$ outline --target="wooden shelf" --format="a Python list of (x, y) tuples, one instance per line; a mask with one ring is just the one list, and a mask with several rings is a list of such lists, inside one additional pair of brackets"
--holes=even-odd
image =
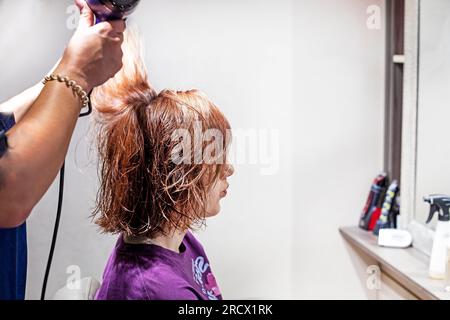
[(402, 286), (420, 299), (431, 300), (450, 300), (450, 293), (445, 292), (445, 281), (441, 280), (434, 280), (428, 277), (428, 273), (429, 257), (420, 251), (412, 247), (405, 249), (382, 248), (377, 245), (377, 238), (371, 233), (356, 227), (345, 227), (339, 229), (340, 233), (347, 242), (359, 249), (365, 254), (377, 261), (382, 272), (388, 275)]

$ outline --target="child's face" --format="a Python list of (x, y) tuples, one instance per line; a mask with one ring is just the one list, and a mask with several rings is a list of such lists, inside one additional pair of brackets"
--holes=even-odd
[(215, 184), (212, 187), (208, 195), (206, 207), (206, 217), (211, 217), (215, 216), (219, 213), (221, 208), (220, 205), (220, 200), (226, 197), (227, 193), (227, 190), (229, 186), (227, 179), (229, 177), (234, 173), (234, 169), (232, 165), (228, 165), (227, 171), (224, 176), (217, 180)]

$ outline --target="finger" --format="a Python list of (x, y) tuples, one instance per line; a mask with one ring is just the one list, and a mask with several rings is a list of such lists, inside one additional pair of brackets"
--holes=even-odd
[(79, 28), (88, 28), (93, 26), (95, 21), (95, 17), (94, 14), (90, 8), (84, 0), (76, 0), (77, 5), (80, 9), (80, 14)]
[(109, 22), (113, 28), (115, 32), (122, 33), (124, 32), (126, 28), (126, 24), (125, 20), (112, 20), (114, 21), (109, 21)]
[(75, 4), (76, 4), (80, 11), (80, 13), (85, 3), (85, 0), (75, 0)]
[(124, 42), (124, 35), (123, 33), (119, 33), (115, 35), (115, 38), (122, 43)]
[(95, 25), (94, 28), (95, 28), (97, 32), (110, 36), (117, 36), (124, 33), (124, 25), (118, 20), (116, 21), (107, 21), (101, 22)]

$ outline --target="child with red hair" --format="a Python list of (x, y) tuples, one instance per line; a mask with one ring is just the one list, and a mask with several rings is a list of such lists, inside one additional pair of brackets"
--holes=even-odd
[(206, 95), (197, 90), (181, 91), (164, 90), (158, 94), (149, 83), (147, 73), (140, 54), (140, 47), (135, 34), (127, 33), (124, 45), (124, 67), (115, 77), (94, 92), (93, 100), (97, 113), (97, 122), (99, 127), (98, 146), (100, 158), (100, 176), (101, 184), (95, 212), (96, 222), (104, 232), (121, 235), (105, 269), (103, 282), (96, 299), (181, 300), (223, 299), (211, 268), (210, 263), (202, 246), (190, 231), (204, 224), (205, 219), (220, 213), (220, 200), (226, 196), (228, 185), (227, 178), (233, 174), (233, 167), (227, 163), (227, 150), (229, 146), (230, 125), (224, 115)]

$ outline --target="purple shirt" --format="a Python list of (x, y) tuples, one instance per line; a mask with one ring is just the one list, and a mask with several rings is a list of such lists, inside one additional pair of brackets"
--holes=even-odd
[(104, 271), (103, 282), (96, 296), (96, 300), (223, 300), (202, 245), (194, 237), (191, 232), (187, 233), (181, 244), (179, 253), (151, 244), (129, 244), (124, 242), (121, 235)]

